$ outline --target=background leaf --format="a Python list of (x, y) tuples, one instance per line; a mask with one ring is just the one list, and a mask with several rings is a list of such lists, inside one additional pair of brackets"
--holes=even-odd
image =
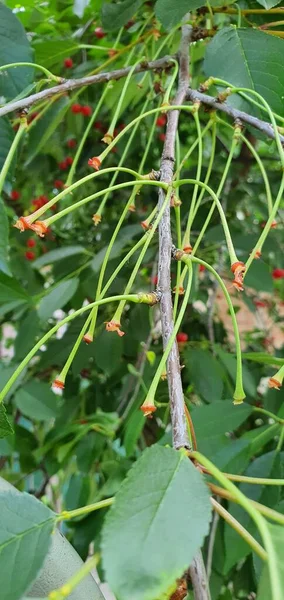
[[(212, 76), (223, 79), (238, 87), (245, 87), (256, 90), (264, 97), (274, 111), (282, 114), (284, 107), (284, 75), (282, 67), (284, 48), (284, 41), (278, 38), (254, 29), (248, 29), (231, 27), (220, 30), (207, 47), (204, 64), (204, 70), (207, 77)], [(248, 102), (237, 95), (232, 95), (227, 102), (238, 108), (252, 113), (255, 109)]]
[(154, 446), (145, 451), (132, 468), (116, 496), (116, 501), (107, 516), (103, 532), (103, 561), (109, 583), (115, 594), (124, 600), (144, 600), (158, 597), (174, 588), (176, 579), (181, 576), (202, 544), (203, 539), (208, 530), (211, 512), (208, 490), (201, 475), (188, 459), (185, 453), (158, 446)]
[(9, 266), (8, 259), (9, 235), (9, 224), (8, 219), (3, 201), (0, 196), (0, 270), (7, 274), (5, 275), (12, 276)]
[(134, 15), (144, 0), (125, 0), (116, 4), (110, 4), (104, 3), (102, 7), (102, 21), (103, 27), (107, 30), (115, 30), (120, 28), (128, 22)]
[(40, 302), (38, 309), (38, 312), (40, 319), (45, 320), (52, 316), (55, 310), (64, 307), (74, 295), (77, 289), (79, 282), (78, 278), (73, 278), (66, 281), (60, 283), (56, 286), (48, 293), (46, 294)]
[(49, 384), (34, 380), (25, 384), (25, 385), (18, 389), (15, 395), (14, 402), (19, 410), (26, 416), (41, 421), (48, 421), (56, 417), (59, 407), (60, 400), (58, 398), (51, 390)]
[[(11, 124), (7, 117), (3, 116), (0, 120), (0, 171), (3, 166), (9, 151), (14, 138), (14, 132), (12, 128)], [(11, 183), (15, 166), (16, 154), (13, 160), (7, 173), (5, 183)], [(0, 84), (1, 82), (1, 73), (0, 75)], [(1, 4), (0, 9), (1, 11)]]
[[(43, 504), (30, 495), (25, 493), (19, 495), (12, 492), (1, 492), (0, 497), (0, 576), (1, 596), (2, 600), (18, 600), (32, 583), (42, 565), (50, 544), (52, 530), (55, 522), (54, 513)], [(16, 585), (11, 586), (11, 581), (15, 582), (15, 573), (17, 573)]]
[(220, 400), (222, 396), (223, 387), (223, 383), (217, 360), (211, 355), (209, 351), (200, 349), (196, 349), (192, 350), (189, 350), (184, 353), (184, 358), (186, 366), (189, 372), (191, 382), (194, 386), (194, 391), (208, 402), (214, 402)]
[(0, 407), (0, 437), (1, 439), (13, 433), (13, 430), (7, 418), (5, 407), (1, 402)]
[[(16, 62), (33, 62), (33, 53), (27, 38), (25, 30), (20, 22), (10, 9), (1, 3), (0, 6), (0, 65), (3, 65)], [(17, 67), (9, 69), (5, 72), (1, 72), (0, 79), (0, 95), (4, 96), (8, 100), (12, 99), (16, 96), (33, 81), (34, 69), (30, 67)]]

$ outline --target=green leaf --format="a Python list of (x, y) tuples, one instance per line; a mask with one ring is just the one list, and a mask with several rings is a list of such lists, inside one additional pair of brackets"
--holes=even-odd
[(122, 355), (123, 349), (123, 342), (122, 338), (118, 336), (115, 332), (109, 332), (103, 331), (98, 337), (94, 346), (94, 357), (96, 365), (101, 369), (109, 376), (116, 371), (119, 366), (121, 362)]
[(252, 352), (248, 353), (243, 353), (242, 355), (243, 359), (249, 360), (255, 362), (263, 364), (279, 366), (282, 366), (284, 363), (284, 358), (281, 358), (266, 354), (265, 352)]
[(164, 593), (167, 598), (175, 588), (177, 578), (182, 575), (201, 546), (208, 531), (211, 514), (211, 509), (208, 490), (202, 476), (188, 459), (185, 452), (159, 446), (153, 446), (146, 450), (132, 468), (116, 496), (115, 502), (107, 515), (103, 531), (103, 563), (107, 580), (116, 596), (124, 600), (148, 600), (161, 597)]
[(35, 61), (40, 64), (46, 67), (46, 68), (50, 68), (54, 65), (61, 62), (65, 57), (71, 56), (77, 52), (79, 47), (77, 42), (73, 38), (73, 40), (64, 39), (66, 40), (59, 40), (41, 41), (34, 44), (35, 57)]
[(55, 514), (43, 504), (29, 494), (16, 494), (12, 492), (1, 492), (0, 497), (0, 578), (1, 600), (18, 600), (30, 586), (42, 565), (50, 544), (52, 531), (55, 521)]
[(245, 403), (238, 406), (233, 405), (232, 401), (225, 400), (209, 405), (204, 405), (193, 409), (191, 414), (197, 438), (197, 440), (199, 435), (203, 438), (225, 433), (231, 432), (238, 428), (249, 416), (252, 412), (252, 407)]
[(0, 406), (0, 438), (2, 439), (7, 436), (12, 434), (13, 430), (8, 419), (7, 419), (5, 406), (1, 403)]
[(48, 421), (56, 417), (59, 407), (58, 397), (51, 390), (48, 384), (40, 381), (33, 380), (18, 389), (14, 398), (14, 402), (18, 409), (26, 416), (32, 419), (42, 421)]
[[(258, 291), (263, 291), (269, 293), (273, 293), (273, 280), (268, 265), (261, 261), (257, 260), (252, 262), (252, 264), (245, 279), (245, 284), (247, 287), (251, 287)], [(284, 43), (283, 45), (283, 52), (284, 50)]]
[(258, 4), (259, 4), (265, 8), (267, 10), (268, 10), (276, 6), (280, 3), (280, 0), (256, 0)]
[(86, 249), (82, 246), (78, 245), (76, 246), (66, 246), (52, 250), (44, 254), (38, 258), (34, 261), (32, 266), (37, 269), (39, 269), (42, 267), (67, 258), (79, 254), (86, 253)]
[(41, 320), (45, 320), (49, 318), (53, 315), (54, 311), (63, 307), (68, 303), (75, 293), (78, 287), (79, 282), (79, 278), (73, 278), (66, 281), (61, 282), (50, 291), (40, 302), (38, 309), (38, 313)]
[[(227, 573), (237, 562), (245, 557), (251, 552), (251, 548), (227, 523), (225, 526), (225, 549), (226, 559), (224, 572)], [(279, 455), (272, 451), (257, 458), (250, 464), (245, 474), (249, 476), (256, 477), (277, 478), (282, 477), (282, 472), (281, 463)], [(277, 486), (269, 486), (269, 488), (259, 485), (245, 483), (240, 485), (241, 491), (250, 499), (257, 501), (270, 507), (274, 507), (280, 499), (280, 488)], [(249, 515), (239, 506), (232, 503), (229, 507), (230, 512), (252, 535), (256, 536), (256, 526), (252, 523)]]
[[(136, 225), (130, 225), (123, 228), (120, 232), (117, 239), (114, 243), (111, 250), (110, 258), (113, 259), (121, 255), (122, 251), (129, 243), (135, 236), (141, 232), (141, 228)], [(99, 251), (95, 256), (91, 263), (91, 267), (94, 272), (98, 272), (101, 266), (107, 250), (108, 246), (106, 246)]]
[[(270, 541), (273, 549), (270, 553), (270, 559), (273, 564), (273, 571), (269, 573), (269, 565), (264, 566), (258, 590), (257, 600), (279, 600), (283, 597), (284, 581), (284, 530), (283, 526), (267, 523), (267, 526), (269, 531)], [(274, 585), (275, 594), (272, 590), (272, 580)], [(278, 595), (276, 596), (277, 591), (278, 589)]]
[[(14, 139), (14, 132), (11, 124), (7, 117), (3, 116), (0, 120), (0, 169), (1, 171), (5, 161), (11, 146)], [(5, 182), (11, 182), (15, 166), (15, 156), (7, 173)], [(1, 72), (0, 74), (0, 82), (1, 80)], [(0, 6), (0, 12), (1, 10), (1, 4)]]
[(37, 312), (34, 310), (30, 310), (21, 323), (18, 329), (18, 333), (16, 338), (14, 347), (15, 349), (15, 360), (22, 360), (25, 356), (31, 349), (35, 341), (35, 337), (39, 334), (39, 320)]
[(17, 300), (22, 300), (29, 301), (29, 297), (19, 283), (15, 280), (3, 273), (0, 273), (0, 304), (10, 303)]
[[(231, 377), (233, 381), (235, 381), (236, 371), (236, 359), (233, 355), (223, 351), (220, 347), (217, 347), (218, 356)], [(248, 368), (243, 364), (243, 382), (245, 393), (253, 397), (256, 393), (257, 386), (255, 381)]]
[[(284, 107), (284, 80), (283, 63), (284, 41), (278, 38), (252, 28), (248, 29), (231, 27), (220, 30), (207, 47), (204, 65), (205, 76), (214, 76), (225, 80), (238, 87), (246, 87), (256, 91), (262, 95), (274, 111), (282, 114)], [(240, 109), (252, 112), (252, 105), (238, 95), (232, 95), (227, 102)]]
[[(12, 276), (9, 266), (8, 259), (9, 230), (9, 224), (7, 215), (4, 203), (0, 196), (0, 271), (5, 272), (7, 276)], [(0, 128), (1, 131), (1, 125)]]
[(66, 112), (69, 106), (68, 98), (58, 98), (51, 106), (31, 129), (28, 146), (29, 150), (28, 158), (25, 164), (29, 165), (39, 152), (43, 150), (49, 139), (54, 132), (56, 130), (63, 119)]
[(214, 402), (221, 399), (223, 390), (223, 382), (217, 360), (206, 350), (198, 349), (184, 351), (184, 359), (186, 367), (189, 373), (191, 383), (194, 385), (194, 388), (197, 393), (208, 402)]
[[(10, 64), (17, 62), (33, 62), (33, 52), (28, 41), (25, 31), (21, 23), (9, 8), (0, 3), (0, 65)], [(0, 95), (9, 100), (14, 98), (26, 87), (32, 83), (34, 75), (34, 69), (30, 67), (15, 67), (1, 73), (0, 80)]]
[(123, 0), (125, 1), (114, 4), (110, 4), (104, 3), (102, 7), (102, 24), (104, 29), (109, 30), (116, 30), (122, 27), (132, 18), (139, 8), (143, 2), (143, 0)]
[[(178, 2), (174, 2), (171, 0), (157, 0), (155, 7), (155, 12), (157, 19), (159, 19), (164, 27), (167, 29), (169, 29), (174, 26), (180, 22), (187, 12), (192, 12), (205, 5), (204, 0), (179, 0)], [(210, 5), (213, 6), (223, 6), (231, 4), (235, 1), (233, 0), (211, 0)]]

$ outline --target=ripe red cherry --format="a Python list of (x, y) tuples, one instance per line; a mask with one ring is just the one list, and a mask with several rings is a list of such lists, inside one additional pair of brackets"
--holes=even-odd
[(61, 180), (55, 180), (54, 183), (54, 187), (58, 189), (62, 189), (64, 186), (64, 182)]
[(167, 121), (167, 119), (166, 115), (162, 115), (158, 117), (156, 121), (156, 125), (159, 127), (161, 127), (165, 126), (165, 125)]
[(273, 279), (280, 279), (284, 278), (284, 269), (277, 268), (273, 270), (272, 275)]
[(28, 248), (32, 248), (35, 247), (36, 243), (35, 239), (31, 238), (29, 238), (26, 243), (26, 245)]
[(158, 282), (158, 277), (157, 275), (151, 278), (151, 280), (152, 284), (156, 286)]
[(94, 31), (94, 35), (98, 38), (96, 39), (101, 39), (105, 37), (106, 35), (107, 34), (103, 31), (102, 27), (97, 27)]
[(92, 108), (90, 106), (86, 105), (81, 107), (81, 112), (83, 115), (88, 117), (92, 115)]
[(82, 106), (78, 103), (74, 103), (71, 107), (71, 112), (75, 114), (81, 113)]
[(103, 129), (103, 125), (101, 121), (95, 121), (94, 126), (93, 124), (94, 129), (99, 130), (97, 131), (102, 131)]
[(186, 333), (182, 332), (181, 332), (177, 334), (176, 339), (178, 343), (180, 343), (187, 342), (188, 340), (188, 335)]
[(26, 259), (30, 261), (34, 260), (36, 255), (35, 254), (33, 251), (27, 251), (25, 254)]
[(20, 196), (20, 193), (16, 190), (12, 190), (10, 196), (11, 200), (15, 201), (19, 200)]
[(67, 166), (71, 166), (73, 162), (73, 158), (69, 156), (65, 159), (65, 161)]
[(201, 272), (205, 271), (205, 266), (201, 264), (199, 266), (199, 272)]
[(69, 57), (64, 60), (64, 64), (65, 68), (72, 68), (73, 66), (73, 62), (72, 58)]
[(58, 168), (61, 170), (66, 170), (68, 166), (67, 162), (68, 161), (64, 160), (62, 161), (58, 164)]
[(163, 143), (165, 141), (166, 135), (164, 133), (160, 133), (158, 137), (159, 137), (159, 138)]
[(77, 143), (76, 139), (71, 139), (67, 141), (67, 146), (70, 148), (75, 148), (77, 144)]

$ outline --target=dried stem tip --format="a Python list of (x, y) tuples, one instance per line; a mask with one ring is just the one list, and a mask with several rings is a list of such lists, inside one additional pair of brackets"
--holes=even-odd
[(60, 389), (64, 389), (65, 385), (65, 382), (62, 380), (58, 378), (53, 381), (52, 386), (53, 387)]
[(96, 170), (99, 170), (101, 165), (101, 161), (99, 157), (93, 157), (88, 160), (88, 165), (92, 167)]
[(102, 218), (101, 215), (96, 213), (96, 214), (93, 215), (92, 219), (94, 223), (95, 226), (98, 226), (101, 221)]
[(111, 332), (117, 332), (117, 334), (121, 337), (125, 335), (125, 332), (124, 332), (120, 329), (121, 325), (120, 321), (112, 320), (108, 322), (105, 322), (106, 326), (106, 331)]
[(156, 411), (156, 405), (155, 407), (154, 402), (152, 399), (148, 399), (146, 398), (140, 409), (144, 414), (145, 418), (146, 417), (152, 418), (152, 414)]
[(235, 288), (239, 291), (243, 291), (243, 282), (245, 270), (246, 269), (245, 264), (241, 261), (237, 261), (231, 265), (231, 269), (234, 275), (234, 279), (233, 284)]
[(84, 342), (88, 344), (92, 343), (93, 341), (93, 334), (92, 334), (88, 332), (89, 333), (86, 333), (83, 337)]

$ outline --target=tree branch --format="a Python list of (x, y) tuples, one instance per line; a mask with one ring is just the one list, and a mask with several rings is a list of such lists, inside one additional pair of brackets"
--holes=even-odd
[[(186, 95), (186, 99), (194, 102), (198, 101), (214, 109), (225, 113), (230, 116), (233, 120), (240, 119), (244, 123), (248, 124), (262, 132), (263, 134), (272, 139), (275, 139), (275, 135), (271, 124), (256, 117), (252, 116), (245, 112), (237, 109), (225, 103), (221, 103), (217, 101), (215, 97), (210, 96), (192, 89), (188, 89)], [(280, 139), (283, 145), (284, 143), (284, 136), (279, 134)]]
[[(171, 277), (170, 273), (171, 263), (172, 244), (170, 214), (170, 205), (168, 205), (160, 222), (159, 231), (158, 290), (161, 294), (160, 306), (163, 342), (164, 349), (174, 328), (172, 299), (171, 292)], [(170, 352), (167, 363), (167, 375), (170, 401), (173, 444), (174, 448), (190, 448), (184, 406), (184, 400), (180, 368), (180, 361), (178, 348), (176, 340)], [(171, 184), (173, 176), (175, 157), (175, 144), (179, 115), (179, 111), (170, 111), (168, 115), (167, 127), (165, 141), (162, 155), (160, 173), (160, 180)], [(178, 87), (174, 103), (179, 105), (183, 103), (186, 96), (189, 80), (189, 47), (191, 40), (191, 27), (183, 24), (179, 55), (179, 76)], [(199, 550), (190, 567), (189, 571), (194, 591), (194, 600), (210, 600), (210, 594), (202, 554)], [(160, 210), (164, 201), (164, 191), (160, 188), (158, 206)]]
[[(157, 288), (161, 293), (160, 305), (163, 341), (164, 349), (174, 328), (171, 289), (171, 279), (170, 275), (172, 242), (170, 218), (170, 205), (167, 206), (159, 226), (159, 249), (158, 272), (158, 284)], [(171, 408), (171, 418), (173, 433), (173, 444), (175, 448), (190, 447), (184, 410), (184, 404), (178, 347), (175, 341), (170, 352), (167, 363), (167, 375)], [(160, 180), (168, 183), (172, 182), (175, 157), (175, 140), (180, 112), (175, 110), (168, 113), (167, 129), (161, 162), (161, 170)], [(179, 105), (184, 102), (189, 80), (189, 46), (191, 35), (191, 26), (183, 25), (182, 30), (182, 36), (179, 53), (179, 76), (178, 89), (173, 103)], [(160, 211), (164, 201), (164, 191), (160, 188), (158, 207)]]
[[(37, 102), (47, 99), (56, 95), (65, 94), (78, 88), (98, 83), (103, 83), (122, 78), (127, 76), (132, 67), (127, 67), (86, 77), (75, 79), (62, 80), (60, 84), (31, 95), (25, 98), (15, 101), (13, 101), (0, 108), (0, 117), (5, 115), (13, 111), (19, 111), (28, 108)], [(151, 70), (157, 70), (169, 68), (173, 66), (173, 57), (169, 56), (164, 57), (153, 61), (143, 61), (134, 69), (134, 73), (138, 73)]]

